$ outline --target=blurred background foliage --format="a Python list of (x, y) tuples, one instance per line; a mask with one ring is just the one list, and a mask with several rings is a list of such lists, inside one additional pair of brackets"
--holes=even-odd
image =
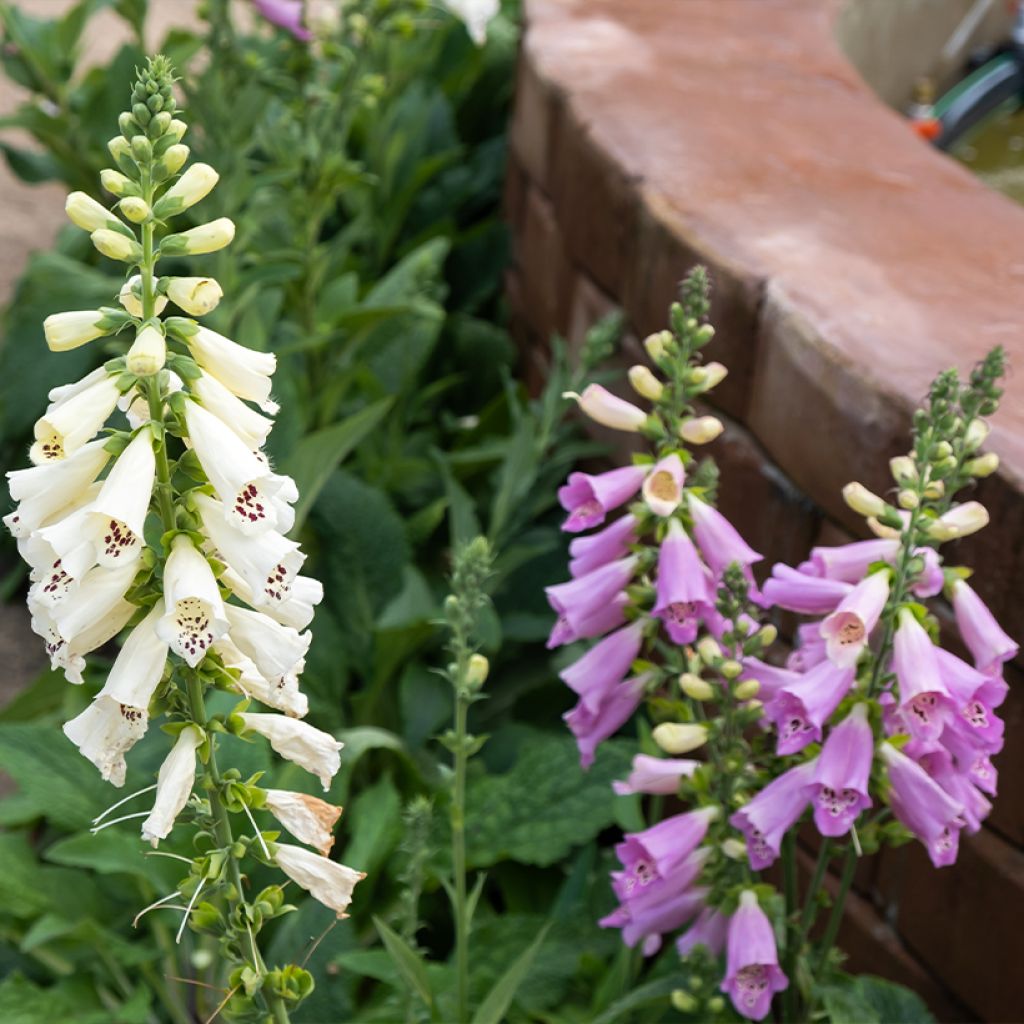
[[(498, 551), (493, 608), (482, 629), (493, 671), (470, 724), (489, 739), (473, 766), (468, 795), (469, 867), (486, 873), (476, 917), (472, 986), (476, 1003), (549, 923), (542, 945), (503, 1019), (557, 1021), (683, 1018), (666, 1008), (667, 993), (682, 983), (673, 950), (658, 960), (638, 988), (639, 957), (593, 923), (611, 904), (600, 833), (641, 820), (634, 800), (614, 800), (608, 783), (625, 771), (635, 741), (607, 742), (590, 774), (580, 773), (574, 745), (558, 718), (568, 704), (543, 645), (551, 623), (542, 588), (565, 574), (554, 492), (575, 461), (597, 450), (564, 421), (562, 394), (612, 348), (618, 325), (608, 322), (593, 330), (573, 371), (557, 340), (545, 390), (531, 398), (516, 378), (516, 351), (504, 326), (501, 292), (508, 243), (499, 208), (518, 32), (517, 5), (508, 2), (479, 49), (445, 11), (409, 0), (345, 0), (335, 26), (308, 45), (256, 19), (243, 4), (209, 0), (193, 28), (173, 30), (159, 46), (177, 65), (193, 154), (217, 167), (222, 179), (200, 217), (231, 216), (238, 226), (231, 249), (186, 267), (219, 278), (226, 296), (207, 325), (252, 347), (278, 353), (275, 398), (282, 404), (271, 455), (303, 490), (296, 529), (325, 588), (305, 679), (313, 725), (333, 731), (348, 744), (328, 800), (346, 805), (337, 848), (342, 861), (366, 871), (350, 919), (332, 928), (330, 912), (309, 899), (280, 923), (269, 954), (307, 960), (318, 985), (295, 1019), (309, 1022), (446, 1020), (452, 932), (440, 878), (447, 867), (448, 756), (436, 741), (452, 714), (449, 685), (430, 668), (442, 657), (437, 621), (452, 544), (483, 532)], [(131, 824), (89, 835), (90, 820), (118, 796), (63, 739), (58, 726), (83, 708), (108, 667), (97, 658), (83, 689), (48, 671), (0, 712), (0, 765), (17, 787), (0, 804), (0, 1020), (14, 1024), (207, 1020), (220, 1000), (215, 950), (190, 933), (175, 947), (177, 915), (153, 912), (132, 928), (135, 913), (171, 886), (167, 860), (145, 854)], [(1, 147), (13, 172), (30, 183), (56, 180), (100, 198), (98, 174), (141, 51), (147, 16), (146, 0), (83, 0), (57, 20), (38, 20), (12, 4), (0, 4), (3, 70), (30, 93), (15, 113), (0, 122)], [(46, 351), (40, 323), (48, 313), (109, 303), (122, 282), (101, 268), (87, 237), (68, 227), (51, 250), (33, 255), (6, 315), (0, 355), (0, 463), (17, 468), (49, 388), (82, 375), (109, 355), (97, 344), (55, 356)], [(81, 38), (99, 9), (114, 8), (131, 38), (105, 67), (82, 67)], [(374, 915), (404, 939), (436, 1000), (428, 1006), (378, 941)], [(156, 769), (164, 744), (151, 735), (129, 757), (129, 789)], [(231, 761), (245, 773), (269, 769), (258, 748), (235, 741)], [(267, 782), (308, 791), (303, 773), (285, 765)], [(5, 597), (19, 598), (25, 580), (12, 568), (2, 580)]]

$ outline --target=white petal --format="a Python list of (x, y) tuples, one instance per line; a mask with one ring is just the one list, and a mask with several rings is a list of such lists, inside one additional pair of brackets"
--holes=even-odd
[(328, 856), (334, 843), (333, 828), (343, 809), (316, 797), (301, 793), (272, 789), (266, 789), (266, 807), (290, 833), (302, 842), (314, 847), (324, 856)]
[(119, 653), (100, 693), (124, 705), (144, 710), (148, 708), (154, 692), (162, 677), (167, 659), (168, 645), (157, 633), (156, 627), (164, 612), (163, 600), (158, 600), (147, 616), (132, 630)]
[(276, 369), (276, 357), (270, 353), (258, 352), (240, 345), (221, 335), (202, 326), (198, 326), (197, 332), (186, 340), (195, 361), (238, 397), (258, 403), (262, 406), (269, 401), (271, 385), (270, 377)]
[(141, 831), (142, 837), (156, 847), (159, 841), (169, 834), (177, 817), (187, 802), (194, 784), (196, 765), (196, 750), (203, 739), (201, 732), (193, 726), (187, 726), (180, 734), (170, 753), (164, 761), (158, 773), (156, 797), (152, 811), (143, 823)]
[(264, 736), (278, 754), (319, 777), (325, 791), (329, 788), (330, 782), (340, 767), (340, 754), (343, 744), (332, 736), (298, 720), (279, 715), (242, 712), (240, 716), (246, 727)]
[(119, 393), (112, 377), (105, 375), (102, 379), (69, 398), (51, 406), (35, 425), (34, 432), (36, 440), (30, 451), (30, 458), (38, 465), (64, 459), (88, 442), (99, 431), (115, 408)]
[(230, 637), (233, 643), (255, 663), (260, 674), (272, 682), (290, 672), (305, 655), (311, 642), (311, 635), (283, 626), (264, 614), (228, 604), (225, 611), (230, 627)]
[(336, 912), (338, 917), (344, 917), (351, 900), (354, 887), (366, 874), (299, 847), (277, 843), (275, 854), (276, 863), (289, 878), (312, 895), (315, 899)]
[(140, 557), (144, 543), (144, 525), (152, 495), (155, 478), (155, 459), (150, 431), (144, 428), (134, 438), (113, 465), (92, 507), (89, 526), (90, 538), (94, 542), (100, 564), (110, 566), (129, 563)]
[(124, 784), (126, 768), (124, 755), (147, 732), (148, 720), (145, 710), (125, 706), (101, 693), (82, 713), (64, 725), (63, 732), (99, 770), (103, 779), (119, 787)]
[(191, 390), (205, 408), (216, 416), (238, 436), (248, 449), (261, 448), (273, 426), (273, 421), (253, 410), (210, 374), (202, 374), (199, 378), (191, 383)]
[(270, 682), (260, 673), (255, 664), (225, 637), (214, 643), (214, 649), (220, 656), (226, 667), (238, 670), (241, 674), (237, 684), (238, 690), (248, 697), (254, 698), (264, 704), (295, 718), (302, 718), (308, 713), (308, 699), (299, 689), (298, 676), (305, 662), (301, 660), (293, 671)]
[(199, 663), (216, 640), (227, 632), (229, 625), (216, 580), (207, 560), (195, 547), (190, 538), (179, 534), (172, 543), (172, 550), (164, 569), (164, 614), (157, 624), (157, 634), (193, 668)]

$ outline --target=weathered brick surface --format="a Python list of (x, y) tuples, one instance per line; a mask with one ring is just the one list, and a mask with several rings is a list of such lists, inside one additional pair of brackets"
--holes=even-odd
[[(1024, 636), (1024, 335), (1019, 328), (1024, 299), (1024, 272), (1012, 256), (1024, 235), (1024, 213), (922, 143), (878, 103), (835, 47), (829, 31), (842, 3), (820, 0), (526, 0), (527, 23), (512, 132), (512, 171), (506, 204), (519, 245), (509, 295), (516, 335), (527, 349), (530, 373), (542, 375), (544, 338), (558, 324), (577, 345), (588, 325), (618, 303), (629, 321), (624, 363), (642, 357), (638, 339), (662, 327), (678, 281), (698, 261), (711, 269), (716, 342), (707, 352), (732, 371), (715, 396), (728, 430), (710, 449), (722, 466), (721, 504), (767, 561), (799, 562), (812, 544), (837, 544), (863, 535), (864, 524), (840, 501), (841, 486), (854, 478), (879, 491), (888, 491), (887, 459), (906, 450), (910, 414), (936, 371), (952, 364), (964, 371), (999, 341), (1016, 364), (989, 444), (1002, 458), (1001, 471), (976, 489), (993, 516), (989, 529), (945, 550), (948, 560), (975, 566), (974, 584), (1013, 636)], [(958, 867), (935, 872), (917, 843), (862, 865), (840, 939), (856, 968), (890, 977), (918, 990), (942, 1020), (1023, 1021), (1024, 1006), (1014, 986), (1024, 885), (1024, 667), (1008, 667), (1007, 746), (997, 759), (1001, 791), (986, 830), (965, 840)], [(958, 644), (948, 608), (937, 605), (944, 632)]]

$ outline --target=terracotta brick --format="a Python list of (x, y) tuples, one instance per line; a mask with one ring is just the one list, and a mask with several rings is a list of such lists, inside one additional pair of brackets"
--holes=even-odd
[[(518, 65), (514, 107), (510, 128), (510, 147), (513, 154), (535, 185), (548, 192), (550, 188), (550, 161), (554, 134), (559, 115), (560, 103), (552, 86), (541, 80), (535, 69), (535, 61), (521, 58)], [(522, 47), (528, 52), (531, 39), (528, 32)]]
[(1024, 1021), (1024, 996), (1019, 985), (1009, 980), (1019, 978), (1020, 923), (1024, 916), (1024, 854), (985, 829), (976, 836), (962, 838), (957, 865), (935, 871), (918, 843), (891, 852), (905, 859), (905, 868), (894, 901), (896, 930), (921, 961), (984, 1020), (993, 1021)]
[(639, 202), (635, 185), (612, 153), (608, 152), (595, 137), (590, 126), (570, 105), (566, 107), (555, 142), (553, 155), (551, 192), (570, 256), (601, 287), (613, 294), (621, 294), (630, 262), (633, 258)]
[(688, 271), (698, 264), (706, 265), (712, 282), (710, 319), (716, 330), (714, 342), (705, 350), (707, 357), (729, 366), (729, 376), (713, 393), (714, 404), (742, 421), (746, 416), (756, 355), (758, 332), (757, 324), (763, 282), (702, 242), (683, 218), (656, 193), (643, 190), (634, 257), (630, 264), (624, 287), (624, 305), (641, 338), (667, 326), (669, 306), (678, 298), (679, 284)]
[(567, 330), (571, 271), (554, 209), (550, 201), (532, 183), (527, 189), (524, 201), (523, 229), (515, 247), (515, 263), (520, 275), (522, 286), (523, 313), (534, 331), (544, 338), (554, 333), (564, 334)]

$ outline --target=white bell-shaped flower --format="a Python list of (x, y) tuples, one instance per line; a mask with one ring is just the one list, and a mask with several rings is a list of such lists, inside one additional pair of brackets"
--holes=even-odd
[(148, 719), (146, 711), (133, 706), (127, 706), (101, 693), (84, 711), (63, 726), (63, 731), (85, 757), (95, 765), (104, 780), (118, 787), (123, 786), (126, 772), (125, 755), (147, 731)]
[(264, 736), (279, 755), (292, 761), (319, 778), (325, 792), (329, 787), (331, 780), (340, 768), (340, 754), (343, 744), (332, 736), (302, 721), (281, 715), (243, 712), (238, 715), (244, 722), (245, 727)]
[[(281, 624), (300, 631), (306, 629), (313, 620), (316, 605), (320, 604), (323, 598), (323, 587), (318, 579), (299, 575), (292, 578), (287, 597), (282, 601), (270, 601), (260, 605), (260, 610)], [(222, 581), (245, 603), (254, 606), (258, 603), (252, 590), (245, 579), (228, 567), (222, 577)]]
[(21, 547), (22, 556), (32, 568), (33, 585), (30, 590), (30, 597), (43, 607), (54, 608), (68, 597), (97, 562), (95, 542), (86, 534), (91, 514), (91, 505), (87, 504), (54, 523), (38, 530), (25, 539)]
[(270, 499), (281, 488), (281, 484), (273, 479), (268, 466), (261, 462), (239, 437), (219, 419), (194, 401), (188, 401), (185, 407), (185, 417), (190, 442), (206, 474), (223, 505), (226, 521), (246, 533), (260, 533), (278, 526), (278, 515)]
[(292, 671), (298, 662), (304, 658), (311, 641), (311, 633), (302, 633), (282, 625), (264, 614), (234, 605), (226, 605), (225, 609), (230, 628), (230, 638), (239, 649), (255, 663), (260, 674), (272, 682)]
[(225, 634), (229, 627), (216, 579), (206, 558), (198, 551), (189, 537), (180, 534), (172, 540), (171, 552), (165, 565), (163, 582), (165, 610), (156, 627), (158, 636), (191, 667), (195, 667), (206, 655), (214, 641)]
[(92, 631), (119, 607), (136, 574), (136, 566), (129, 565), (113, 569), (98, 567), (91, 569), (67, 598), (52, 609), (52, 616), (63, 639), (70, 644), (81, 634)]
[(225, 666), (240, 671), (240, 676), (235, 686), (239, 692), (291, 717), (302, 718), (308, 713), (308, 699), (299, 689), (298, 677), (304, 667), (304, 660), (300, 660), (293, 670), (271, 682), (261, 675), (253, 662), (245, 655), (227, 638), (222, 638), (214, 646)]
[(268, 531), (256, 536), (244, 534), (229, 525), (220, 502), (209, 496), (196, 493), (194, 498), (204, 529), (221, 559), (246, 581), (254, 605), (285, 602), (289, 596), (292, 581), (305, 560), (298, 543), (285, 538), (275, 531)]
[[(113, 605), (104, 616), (98, 618), (68, 641), (61, 633), (59, 626), (48, 609), (41, 607), (30, 599), (31, 629), (44, 640), (44, 646), (52, 668), (63, 670), (65, 677), (69, 683), (80, 685), (83, 681), (82, 673), (85, 667), (84, 655), (108, 642), (121, 631), (136, 610), (135, 606), (123, 599)], [(93, 570), (99, 572), (111, 572), (108, 570)]]
[(174, 746), (162, 764), (158, 774), (156, 795), (152, 811), (142, 824), (141, 833), (143, 839), (150, 842), (154, 847), (169, 834), (178, 815), (184, 807), (192, 791), (195, 779), (196, 763), (196, 751), (204, 738), (200, 730), (192, 725), (185, 727), (179, 735)]
[(333, 829), (343, 809), (316, 797), (302, 793), (267, 788), (265, 808), (274, 815), (289, 833), (302, 842), (317, 849), (322, 856), (328, 856), (334, 842)]
[(270, 400), (271, 378), (276, 368), (276, 358), (272, 353), (260, 352), (245, 347), (199, 324), (194, 332), (187, 337), (187, 344), (195, 361), (236, 396), (256, 403), (266, 412), (272, 415), (277, 412), (277, 405)]
[(346, 918), (355, 885), (365, 877), (365, 873), (355, 870), (321, 855), (312, 853), (300, 847), (284, 844), (276, 844), (275, 859), (278, 866), (287, 876), (321, 903), (334, 911), (339, 918)]
[(238, 436), (248, 450), (262, 448), (273, 426), (273, 421), (252, 409), (209, 373), (203, 373), (191, 383), (191, 390), (202, 406), (217, 417)]
[(134, 627), (117, 656), (100, 693), (123, 705), (138, 709), (146, 710), (161, 679), (167, 662), (168, 644), (157, 632), (157, 626), (165, 612), (163, 601), (159, 599), (144, 619)]
[(155, 478), (155, 461), (151, 430), (143, 427), (113, 465), (90, 511), (88, 529), (89, 538), (94, 543), (99, 564), (110, 567), (133, 562), (140, 556), (144, 545), (144, 526), (152, 494)]
[(18, 503), (18, 507), (2, 520), (15, 538), (27, 537), (60, 510), (75, 500), (97, 477), (111, 456), (104, 449), (106, 438), (88, 442), (67, 459), (6, 473), (11, 498)]
[(61, 399), (50, 406), (34, 427), (35, 442), (30, 449), (30, 459), (37, 465), (65, 459), (91, 440), (102, 427), (115, 408), (119, 395), (114, 378), (104, 374), (102, 378), (69, 397)]

